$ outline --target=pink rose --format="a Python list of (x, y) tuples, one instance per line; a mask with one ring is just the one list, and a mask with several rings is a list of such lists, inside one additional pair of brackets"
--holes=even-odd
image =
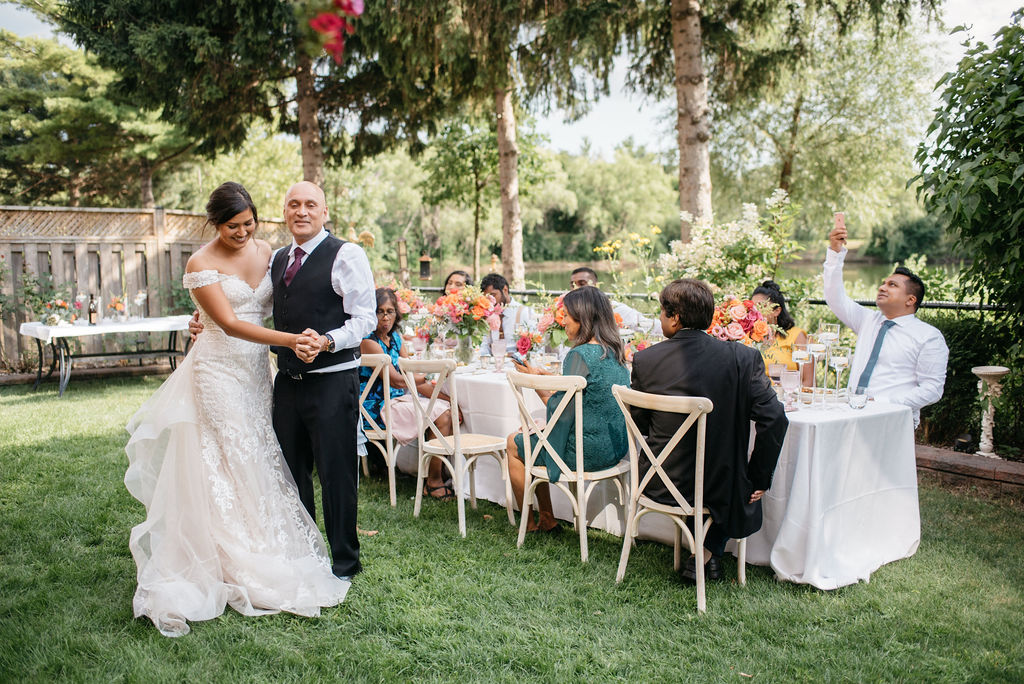
[(530, 338), (526, 336), (523, 336), (518, 339), (516, 343), (516, 348), (519, 353), (523, 355), (527, 354), (531, 350), (532, 344)]
[(410, 313), (411, 309), (410, 305), (405, 302), (400, 300), (398, 303), (398, 309), (401, 314), (405, 315)]
[(743, 328), (739, 323), (734, 322), (727, 325), (725, 332), (728, 339), (733, 340), (739, 340), (743, 338), (745, 334)]
[(324, 12), (319, 14), (308, 22), (313, 31), (324, 34), (331, 34), (340, 30), (346, 22), (336, 14)]
[(486, 317), (486, 321), (491, 331), (495, 331), (499, 330), (501, 321), (500, 316), (495, 314), (493, 314)]
[(723, 341), (728, 339), (726, 335), (725, 328), (720, 325), (716, 325), (712, 327), (710, 334), (714, 337)]
[(541, 333), (545, 333), (550, 327), (554, 322), (554, 316), (550, 313), (545, 313), (540, 320), (538, 327), (538, 331)]
[(731, 307), (728, 311), (729, 315), (733, 321), (741, 321), (747, 317), (747, 309), (742, 304)]

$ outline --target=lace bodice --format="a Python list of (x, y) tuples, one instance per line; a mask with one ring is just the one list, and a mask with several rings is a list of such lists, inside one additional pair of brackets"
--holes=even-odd
[(214, 270), (203, 270), (196, 272), (188, 272), (183, 275), (183, 286), (190, 291), (190, 295), (200, 312), (200, 319), (206, 329), (219, 327), (209, 317), (196, 300), (191, 290), (217, 283), (221, 285), (223, 291), (238, 318), (256, 324), (261, 324), (263, 319), (270, 315), (272, 306), (272, 289), (269, 270), (254, 290), (239, 276), (224, 273)]

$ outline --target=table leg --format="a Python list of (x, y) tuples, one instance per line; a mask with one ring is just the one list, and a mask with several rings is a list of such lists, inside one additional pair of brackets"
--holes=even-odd
[(59, 397), (62, 397), (69, 383), (72, 365), (72, 358), (67, 340), (62, 337), (58, 342), (57, 353), (59, 369)]
[[(167, 348), (168, 352), (174, 352), (176, 350), (177, 336), (177, 331), (170, 331), (169, 334)], [(172, 371), (176, 369), (176, 356), (172, 353), (169, 356), (169, 363)]]
[[(35, 337), (35, 341), (37, 345), (38, 357), (38, 364), (37, 377), (33, 388), (33, 392), (37, 390), (41, 383), (42, 377), (42, 371), (44, 359), (43, 349), (41, 340)], [(51, 365), (50, 372), (52, 375), (53, 368)]]

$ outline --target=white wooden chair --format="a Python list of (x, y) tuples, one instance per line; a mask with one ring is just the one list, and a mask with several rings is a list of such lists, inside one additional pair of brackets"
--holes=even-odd
[[(618, 491), (620, 504), (625, 502), (625, 477), (629, 469), (629, 462), (625, 457), (616, 465), (600, 471), (588, 471), (584, 470), (582, 393), (588, 382), (581, 376), (560, 376), (525, 374), (510, 370), (505, 373), (517, 399), (524, 439), (524, 460), (525, 468), (524, 493), (517, 547), (521, 547), (525, 540), (530, 508), (538, 484), (546, 482), (564, 492), (572, 504), (575, 526), (579, 536), (581, 561), (588, 562), (587, 523), (587, 505), (595, 484), (604, 480), (613, 480)], [(570, 405), (574, 406), (576, 445), (576, 468), (570, 468), (548, 442), (554, 425)], [(538, 425), (526, 404), (523, 392), (526, 388), (545, 391), (565, 393), (543, 428)], [(550, 483), (546, 466), (536, 466), (535, 461), (544, 449), (561, 471), (559, 481)], [(529, 434), (536, 434), (538, 439), (535, 448), (530, 446)]]
[[(390, 501), (392, 507), (396, 507), (396, 475), (397, 447), (391, 428), (390, 368), (392, 359), (386, 354), (363, 354), (360, 358), (360, 366), (372, 368), (372, 373), (360, 395), (359, 402), (360, 415), (363, 420), (363, 431), (370, 445), (374, 445), (384, 458), (388, 473)], [(381, 410), (382, 426), (366, 411), (364, 402), (378, 379), (382, 381), (384, 402)], [(369, 477), (368, 459), (367, 455), (362, 456), (363, 475)]]
[[(438, 457), (451, 474), (456, 494), (459, 531), (462, 537), (466, 536), (464, 484), (468, 476), (471, 507), (477, 510), (475, 475), (476, 464), (481, 455), (490, 455), (497, 459), (501, 467), (506, 489), (506, 508), (510, 523), (515, 524), (506, 456), (506, 437), (462, 432), (457, 413), (458, 400), (457, 385), (451, 377), (456, 367), (455, 361), (450, 359), (432, 360), (415, 360), (401, 357), (398, 364), (409, 386), (415, 386), (414, 376), (418, 373), (437, 374), (436, 383), (425, 408), (420, 401), (414, 402), (421, 427), (421, 433), (434, 435), (429, 439), (420, 438), (418, 445), (417, 468), (417, 485), (414, 509), (414, 516), (418, 517), (421, 509), (424, 483), (431, 458)], [(452, 409), (452, 436), (443, 435), (430, 417), (442, 388), (447, 389)]]
[[(669, 517), (675, 524), (674, 551), (674, 568), (678, 571), (681, 566), (681, 545), (684, 535), (695, 560), (698, 612), (706, 612), (706, 601), (703, 550), (707, 524), (704, 517), (710, 513), (703, 505), (706, 416), (714, 409), (712, 400), (702, 397), (667, 396), (647, 393), (616, 385), (611, 389), (625, 418), (629, 436), (630, 494), (623, 540), (623, 546), (615, 582), (620, 582), (624, 576), (631, 548), (638, 533), (639, 520), (648, 513), (659, 513)], [(663, 469), (664, 462), (686, 434), (696, 424), (696, 450), (693, 506), (689, 503)], [(654, 455), (629, 412), (631, 407), (655, 411), (681, 414), (686, 416), (660, 454)], [(644, 491), (655, 478), (663, 484), (675, 501), (676, 505), (659, 503), (644, 495)], [(741, 585), (746, 585), (745, 570), (746, 539), (741, 539), (737, 541), (738, 553), (738, 578)], [(651, 465), (642, 478), (639, 474), (639, 444)], [(694, 518), (694, 534), (690, 531), (685, 519)]]

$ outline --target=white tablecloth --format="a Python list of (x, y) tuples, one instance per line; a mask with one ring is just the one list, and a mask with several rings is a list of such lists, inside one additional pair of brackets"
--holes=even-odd
[(95, 325), (81, 325), (49, 326), (39, 322), (30, 322), (22, 323), (19, 329), (20, 334), (39, 339), (46, 343), (51, 343), (55, 338), (72, 337), (78, 337), (118, 333), (147, 332), (167, 332), (187, 330), (190, 316), (186, 315), (148, 318), (119, 322), (104, 320)]
[(869, 580), (871, 573), (883, 565), (915, 554), (920, 540), (920, 521), (912, 413), (908, 407), (870, 401), (865, 409), (801, 410), (788, 414), (791, 422), (771, 487), (763, 498), (764, 522), (762, 529), (747, 540), (748, 562), (772, 567), (780, 579), (809, 584), (821, 589), (831, 589)]

